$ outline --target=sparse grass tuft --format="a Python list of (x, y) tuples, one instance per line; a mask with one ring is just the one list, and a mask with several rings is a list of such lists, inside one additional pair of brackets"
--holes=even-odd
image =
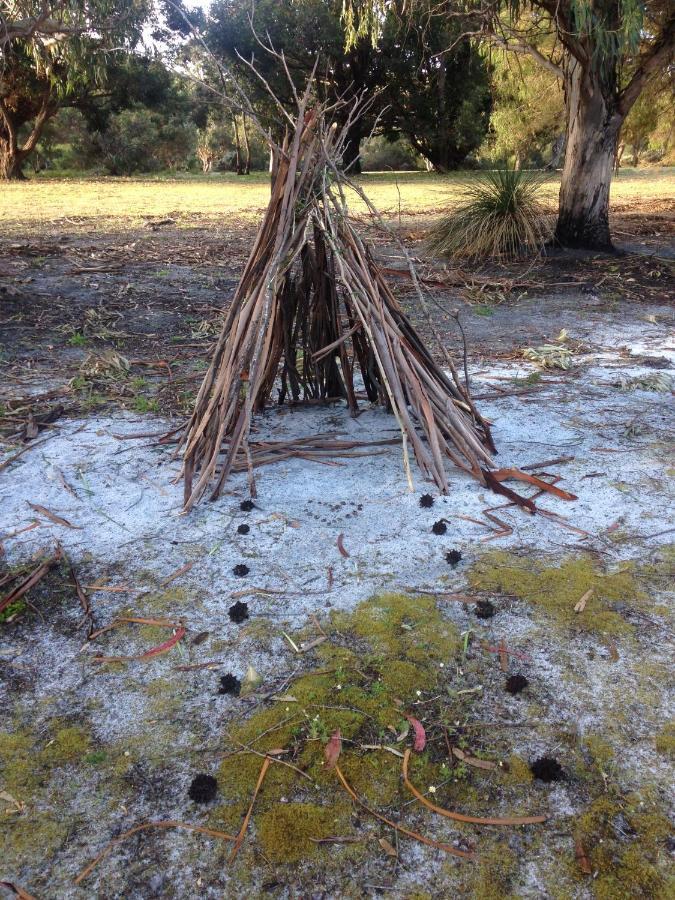
[(551, 228), (550, 216), (540, 202), (541, 174), (522, 170), (503, 169), (486, 172), (473, 179), (465, 189), (463, 202), (453, 211), (438, 222), (429, 234), (428, 249), (433, 255), (462, 257), (477, 260), (489, 258), (514, 258), (526, 253), (539, 253), (550, 234)]

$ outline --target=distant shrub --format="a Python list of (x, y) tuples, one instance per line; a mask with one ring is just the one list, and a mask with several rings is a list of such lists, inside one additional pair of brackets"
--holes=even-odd
[(164, 169), (172, 170), (187, 169), (194, 158), (196, 143), (196, 128), (175, 117), (167, 118), (143, 108), (124, 110), (111, 116), (104, 131), (96, 132), (90, 136), (86, 152), (88, 157), (102, 165), (105, 171), (112, 175), (127, 175), (154, 172)]
[(550, 216), (541, 204), (539, 196), (542, 179), (539, 174), (523, 170), (504, 169), (485, 172), (473, 177), (464, 190), (464, 200), (459, 207), (438, 222), (428, 236), (427, 247), (432, 254), (481, 259), (493, 257), (516, 257), (526, 252), (539, 253), (550, 234), (551, 228)]
[(420, 156), (408, 142), (401, 138), (392, 142), (381, 135), (367, 140), (362, 147), (361, 154), (362, 169), (368, 171), (384, 171), (388, 170), (411, 171), (422, 169), (424, 165)]

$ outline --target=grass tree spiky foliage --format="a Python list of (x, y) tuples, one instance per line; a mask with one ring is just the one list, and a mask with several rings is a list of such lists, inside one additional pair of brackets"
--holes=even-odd
[(430, 252), (435, 255), (450, 256), (479, 260), (490, 258), (513, 258), (523, 254), (540, 252), (551, 233), (550, 215), (541, 203), (539, 197), (542, 178), (538, 173), (523, 170), (501, 169), (486, 172), (472, 179), (464, 191), (464, 200), (460, 205), (436, 224), (430, 233), (427, 244)]

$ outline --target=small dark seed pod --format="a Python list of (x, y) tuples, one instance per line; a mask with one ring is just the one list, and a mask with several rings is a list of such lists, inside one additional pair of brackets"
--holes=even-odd
[(205, 774), (198, 774), (193, 779), (189, 788), (188, 795), (195, 803), (206, 804), (215, 798), (217, 791), (217, 781), (215, 777)]
[(226, 675), (220, 677), (220, 683), (219, 694), (232, 694), (235, 696), (239, 696), (241, 688), (241, 681), (231, 673), (227, 673)]
[(490, 601), (484, 600), (480, 600), (475, 605), (474, 610), (477, 617), (483, 619), (487, 619), (493, 617), (495, 614), (496, 610), (494, 606)]
[(556, 759), (547, 757), (542, 757), (531, 763), (530, 768), (534, 777), (547, 783), (557, 781), (565, 780), (565, 774), (560, 764)]
[(514, 695), (519, 693), (527, 687), (529, 683), (527, 678), (519, 673), (508, 677), (505, 682), (505, 690), (509, 693)]
[(248, 604), (238, 601), (229, 608), (229, 617), (234, 623), (239, 624), (249, 618)]
[(447, 552), (445, 556), (446, 561), (451, 567), (455, 568), (462, 559), (462, 555), (460, 551), (454, 549)]

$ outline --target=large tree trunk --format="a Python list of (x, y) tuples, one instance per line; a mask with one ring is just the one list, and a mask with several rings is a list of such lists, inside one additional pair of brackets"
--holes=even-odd
[(34, 122), (32, 130), (21, 147), (18, 142), (18, 127), (14, 115), (0, 96), (0, 164), (0, 180), (25, 180), (26, 176), (23, 171), (23, 166), (26, 160), (35, 149), (46, 123), (56, 112), (58, 107), (53, 102), (51, 94), (51, 88), (48, 87), (43, 94), (41, 106)]
[(612, 250), (612, 244), (609, 227), (609, 195), (617, 148), (618, 136), (624, 117), (619, 111), (613, 97), (609, 102), (603, 95), (603, 86), (594, 65), (587, 67), (572, 59), (565, 74), (565, 97), (567, 109), (566, 149), (560, 190), (556, 240), (562, 246), (606, 250)]
[(248, 125), (245, 113), (242, 116), (242, 124), (244, 144), (244, 175), (250, 175), (251, 152), (248, 128)]
[(23, 170), (23, 166), (25, 159), (25, 155), (18, 150), (11, 150), (7, 142), (0, 140), (0, 180), (27, 180)]
[(360, 145), (362, 137), (361, 123), (357, 120), (348, 131), (347, 138), (343, 154), (343, 167), (347, 170), (349, 174), (361, 174)]
[(232, 120), (234, 132), (235, 148), (235, 157), (236, 175), (242, 175), (241, 154), (241, 150), (239, 130), (236, 114), (232, 116)]

